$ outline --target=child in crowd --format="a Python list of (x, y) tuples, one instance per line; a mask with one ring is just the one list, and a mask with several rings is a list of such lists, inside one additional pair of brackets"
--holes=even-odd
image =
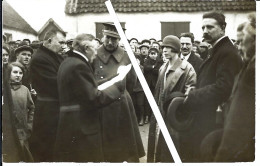
[(10, 74), (9, 80), (11, 92), (12, 101), (13, 105), (13, 109), (12, 113), (13, 117), (13, 122), (12, 120), (13, 125), (16, 130), (18, 138), (22, 148), (22, 152), (24, 156), (24, 160), (27, 161), (33, 161), (32, 156), (29, 150), (28, 141), (28, 139), (32, 130), (32, 126), (34, 110), (34, 104), (32, 99), (31, 94), (27, 87), (25, 87), (22, 83), (23, 72), (24, 68), (22, 64), (18, 62), (14, 62), (9, 65), (8, 69), (8, 73)]

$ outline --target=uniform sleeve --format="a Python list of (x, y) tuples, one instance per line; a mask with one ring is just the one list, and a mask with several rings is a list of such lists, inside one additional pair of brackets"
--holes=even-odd
[(121, 96), (121, 92), (120, 91), (115, 84), (104, 90), (100, 91), (97, 88), (97, 84), (95, 81), (93, 73), (91, 71), (90, 66), (87, 66), (83, 64), (81, 64), (76, 66), (73, 72), (72, 76), (72, 80), (77, 80), (76, 83), (74, 91), (75, 94), (78, 94), (79, 98), (84, 106), (86, 108), (91, 109), (95, 109), (99, 107), (102, 107), (111, 103), (117, 99)]

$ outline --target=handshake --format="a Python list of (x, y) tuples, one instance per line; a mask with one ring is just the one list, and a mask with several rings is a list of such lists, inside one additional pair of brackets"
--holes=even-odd
[(126, 76), (131, 69), (131, 64), (130, 64), (126, 66), (119, 66), (118, 71), (117, 69), (117, 73), (118, 75), (110, 80), (98, 86), (98, 90), (103, 90), (115, 84), (119, 84), (117, 83), (121, 84), (121, 82)]

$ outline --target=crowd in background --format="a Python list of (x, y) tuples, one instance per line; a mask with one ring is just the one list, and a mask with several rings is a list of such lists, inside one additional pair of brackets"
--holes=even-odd
[[(186, 162), (215, 161), (254, 161), (254, 125), (255, 61), (255, 15), (251, 14), (247, 22), (241, 24), (237, 29), (237, 40), (231, 40), (225, 36), (225, 21), (218, 12), (211, 15), (206, 15), (204, 20), (213, 18), (216, 22), (213, 27), (206, 27), (211, 23), (205, 22), (203, 32), (203, 41), (196, 40), (191, 32), (182, 33), (178, 37), (171, 35), (167, 36), (162, 40), (157, 41), (153, 38), (140, 41), (135, 38), (129, 39), (129, 43), (143, 73), (150, 89), (153, 93), (182, 161)], [(59, 120), (59, 112), (55, 111), (61, 109), (59, 103), (62, 103), (57, 84), (57, 78), (59, 67), (71, 54), (74, 49), (76, 39), (64, 40), (64, 36), (60, 38), (55, 34), (42, 41), (31, 41), (27, 39), (7, 42), (4, 34), (2, 44), (3, 112), (3, 161), (10, 162), (23, 161), (27, 162), (40, 161), (56, 161), (52, 157), (54, 149)], [(173, 162), (166, 144), (162, 136), (142, 87), (136, 75), (131, 70), (133, 76), (126, 78), (127, 95), (123, 90), (124, 98), (128, 104), (124, 109), (134, 110), (136, 116), (124, 115), (130, 118), (128, 127), (133, 129), (128, 131), (135, 133), (137, 125), (142, 126), (150, 122), (147, 161), (152, 162)], [(107, 33), (102, 39), (94, 38), (93, 48), (98, 50), (95, 59), (89, 61), (93, 68), (97, 82), (101, 84), (113, 77), (116, 72), (108, 67), (106, 74), (102, 73), (108, 62), (100, 57), (107, 52), (114, 54), (115, 59), (122, 65), (130, 63), (129, 59), (121, 63), (120, 58), (115, 56), (120, 53), (127, 56), (125, 52), (120, 52), (117, 47), (125, 48), (119, 41), (115, 42), (113, 37), (118, 40), (118, 36), (106, 37), (112, 34)], [(109, 150), (105, 157), (107, 162), (120, 162), (124, 161), (139, 162), (135, 159), (144, 156), (142, 141), (140, 144), (140, 134), (125, 134), (126, 130), (117, 130), (122, 133), (122, 137), (138, 137), (133, 139), (136, 149), (130, 149), (124, 159), (115, 160), (116, 155), (109, 156)], [(173, 99), (182, 97), (183, 106), (179, 109), (186, 111), (171, 113)], [(52, 118), (39, 122), (39, 117), (44, 117), (45, 113), (35, 117), (35, 111), (50, 112)], [(187, 126), (186, 118), (193, 115), (193, 125)], [(108, 150), (116, 147), (116, 142), (112, 141), (106, 145)], [(107, 140), (121, 135), (115, 132), (113, 136), (103, 133)], [(109, 50), (109, 45), (111, 41), (117, 44), (114, 49)], [(111, 122), (104, 122), (103, 127), (110, 131), (109, 126)], [(208, 32), (204, 29), (216, 28), (221, 28), (212, 32)], [(104, 112), (110, 113), (105, 108), (113, 109), (117, 107), (104, 106)], [(170, 115), (174, 116), (178, 120), (169, 120)], [(43, 137), (32, 137), (33, 132)], [(133, 153), (137, 156), (132, 158), (128, 153)], [(36, 143), (46, 141), (46, 144), (42, 145)], [(120, 124), (114, 124), (114, 127), (120, 128)], [(92, 156), (94, 161), (104, 161), (97, 159)], [(221, 39), (222, 45), (216, 45)], [(63, 155), (58, 161), (64, 161)], [(129, 108), (132, 102), (134, 109)], [(42, 57), (50, 55), (46, 60)], [(49, 128), (41, 128), (50, 124)], [(220, 35), (214, 40), (215, 35)], [(31, 66), (32, 58), (35, 59)], [(128, 84), (132, 84), (130, 88)]]

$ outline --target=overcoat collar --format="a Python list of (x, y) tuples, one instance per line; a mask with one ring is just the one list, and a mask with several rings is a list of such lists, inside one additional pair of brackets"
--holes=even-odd
[[(168, 70), (170, 71), (174, 71), (179, 67), (184, 70), (185, 70), (185, 69), (187, 65), (187, 63), (183, 63), (183, 62), (184, 61), (179, 58), (177, 58), (176, 62), (172, 65), (174, 66), (170, 66), (172, 67)], [(168, 61), (166, 65), (167, 65), (168, 67), (169, 63)]]
[[(165, 84), (165, 88), (164, 89), (168, 92), (170, 92), (175, 86), (185, 70), (188, 64), (188, 62), (184, 60), (182, 60), (179, 58), (178, 58), (172, 67), (169, 69), (167, 80)], [(167, 65), (166, 68), (169, 64), (169, 61), (166, 65)]]
[(213, 54), (215, 53), (217, 49), (223, 45), (225, 45), (225, 43), (230, 42), (232, 41), (226, 36), (225, 36), (215, 44), (214, 47), (209, 50), (209, 54), (207, 58), (204, 60), (199, 69), (199, 72), (203, 67), (203, 66), (213, 58)]
[(60, 63), (64, 58), (60, 55), (54, 52), (43, 45), (40, 46), (40, 51), (41, 49), (44, 53), (45, 52), (46, 55), (54, 59), (54, 60), (59, 62)]
[(97, 55), (103, 63), (107, 64), (108, 60), (109, 60), (110, 56), (113, 56), (118, 63), (121, 62), (123, 55), (124, 57), (124, 52), (125, 52), (123, 48), (122, 50), (122, 48), (118, 46), (116, 50), (113, 52), (112, 53), (107, 51), (107, 49), (106, 51), (104, 45), (102, 45), (97, 51)]
[(69, 57), (74, 57), (78, 58), (87, 64), (90, 65), (89, 61), (88, 61), (87, 57), (86, 57), (77, 51), (69, 51), (68, 54)]
[(80, 52), (79, 52), (75, 50), (73, 50), (74, 53), (81, 57), (87, 62), (89, 61), (87, 57)]

